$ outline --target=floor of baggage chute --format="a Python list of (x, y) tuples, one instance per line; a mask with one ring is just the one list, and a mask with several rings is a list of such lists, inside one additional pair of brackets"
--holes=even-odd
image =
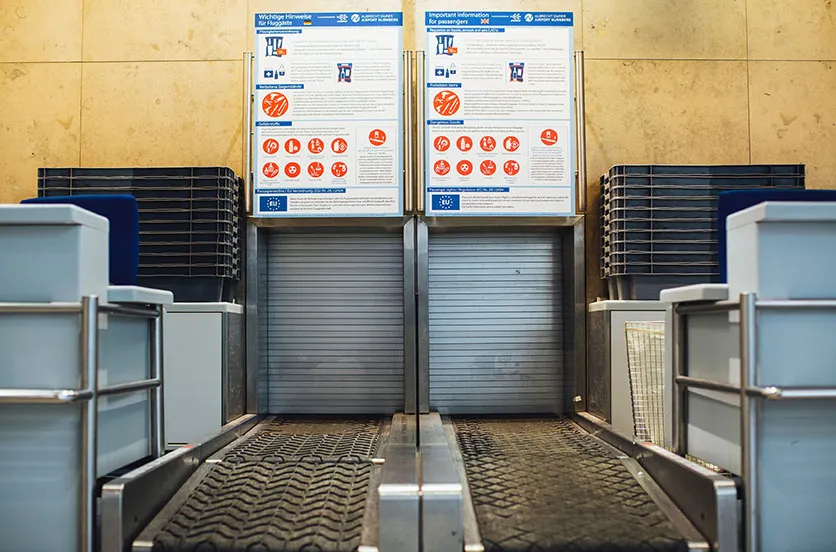
[(360, 544), (369, 492), (376, 467), (373, 461), (388, 426), (388, 420), (381, 417), (283, 417), (263, 421), (243, 438), (234, 442), (204, 463), (135, 541), (135, 549), (150, 549), (160, 552), (189, 551), (199, 552), (354, 551)]
[(452, 420), (462, 457), (482, 542), (487, 552), (519, 552), (688, 551), (689, 542), (634, 477), (618, 454), (566, 418), (558, 417), (470, 417), (454, 416)]

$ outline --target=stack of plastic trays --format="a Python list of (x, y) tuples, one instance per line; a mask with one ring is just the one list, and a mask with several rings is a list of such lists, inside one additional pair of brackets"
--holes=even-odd
[(231, 169), (224, 167), (176, 167), (172, 168), (64, 168), (39, 170), (38, 192), (41, 197), (96, 194), (130, 194), (137, 198), (140, 218), (139, 279), (140, 285), (173, 291), (176, 301), (221, 301), (227, 284), (240, 278), (241, 248), (240, 180)]
[(719, 274), (717, 251), (717, 198), (723, 191), (776, 188), (795, 189), (805, 187), (804, 165), (736, 165), (714, 166), (618, 165), (601, 178), (602, 275), (608, 282), (611, 297), (623, 300), (655, 300), (662, 289), (692, 284), (713, 282)]

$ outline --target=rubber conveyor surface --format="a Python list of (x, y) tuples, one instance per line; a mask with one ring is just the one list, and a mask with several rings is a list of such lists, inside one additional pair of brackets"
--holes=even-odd
[(688, 551), (687, 542), (631, 474), (614, 452), (564, 418), (475, 418), (453, 417), (454, 424), (483, 543), (487, 552), (523, 552)]
[(199, 469), (149, 526), (153, 539), (153, 550), (159, 552), (195, 552), (354, 551), (359, 546), (374, 456), (383, 421), (379, 418), (285, 418), (261, 423), (243, 438), (221, 451)]

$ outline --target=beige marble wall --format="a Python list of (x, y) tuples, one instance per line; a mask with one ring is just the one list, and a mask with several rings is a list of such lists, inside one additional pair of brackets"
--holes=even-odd
[[(37, 166), (107, 165), (218, 164), (241, 170), (241, 53), (252, 44), (250, 29), (253, 13), (268, 10), (403, 10), (405, 21), (405, 45), (414, 48), (422, 47), (423, 12), (428, 9), (574, 10), (576, 47), (584, 49), (587, 61), (588, 165), (590, 218), (597, 217), (597, 177), (614, 163), (806, 163), (811, 187), (836, 189), (836, 0), (481, 0), (199, 0), (115, 2), (111, 0), (0, 0), (0, 202), (13, 202), (35, 194)], [(590, 296), (599, 294), (596, 224), (589, 224)]]

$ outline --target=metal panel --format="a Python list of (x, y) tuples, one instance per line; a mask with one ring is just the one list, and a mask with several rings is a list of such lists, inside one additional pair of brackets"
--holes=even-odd
[(560, 234), (556, 232), (500, 230), (478, 232), (432, 233), (429, 238), (428, 258), (429, 262), (429, 364), (431, 409), (444, 413), (563, 412), (565, 380), (562, 251)]
[(268, 380), (268, 408), (270, 413), (393, 413), (404, 408), (404, 244), (402, 232), (344, 230), (336, 232), (270, 232), (267, 247), (266, 273), (262, 282), (266, 288), (263, 342), (266, 348), (265, 362)]

